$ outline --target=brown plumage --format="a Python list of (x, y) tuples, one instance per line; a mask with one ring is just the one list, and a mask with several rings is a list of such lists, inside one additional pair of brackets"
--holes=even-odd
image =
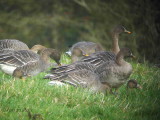
[(29, 50), (28, 46), (24, 43), (21, 41), (14, 39), (2, 39), (4, 40), (0, 40), (0, 50)]
[(46, 75), (45, 78), (47, 78), (53, 80), (57, 80), (61, 81), (65, 83), (68, 83), (74, 86), (79, 86), (88, 88), (93, 91), (96, 92), (104, 92), (108, 89), (113, 88), (118, 88), (126, 82), (132, 72), (132, 67), (129, 63), (124, 60), (124, 57), (133, 57), (132, 53), (131, 52), (128, 48), (124, 48), (120, 50), (120, 51), (117, 55), (115, 60), (111, 60), (107, 62), (106, 62), (98, 67), (96, 67), (92, 64), (85, 62), (76, 62), (69, 65), (58, 67), (60, 68), (55, 68), (51, 69), (51, 74)]
[(118, 26), (116, 26), (112, 32), (112, 39), (113, 37), (112, 42), (112, 51), (101, 51), (94, 53), (93, 53), (89, 56), (85, 57), (80, 60), (80, 62), (87, 62), (92, 64), (96, 66), (97, 67), (104, 63), (109, 61), (111, 60), (115, 60), (116, 58), (117, 53), (120, 51), (118, 42), (119, 40), (119, 34), (124, 33), (132, 33), (128, 31), (122, 26), (120, 25)]

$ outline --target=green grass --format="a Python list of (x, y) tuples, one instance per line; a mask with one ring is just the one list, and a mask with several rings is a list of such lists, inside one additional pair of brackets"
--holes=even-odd
[[(38, 119), (44, 118), (42, 119), (47, 120), (93, 120), (155, 120), (160, 118), (160, 72), (159, 68), (154, 68), (145, 64), (139, 64), (132, 62), (134, 68), (134, 72), (130, 78), (137, 79), (139, 83), (143, 86), (143, 90), (133, 89), (135, 90), (126, 91), (126, 85), (123, 85), (119, 90), (119, 95), (116, 96), (114, 95), (92, 94), (86, 90), (81, 88), (75, 88), (70, 86), (64, 87), (48, 86), (47, 84), (49, 80), (42, 79), (46, 73), (42, 73), (37, 76), (30, 78), (25, 79), (27, 80), (15, 79), (10, 76), (0, 72), (0, 120), (28, 120), (29, 118), (28, 114), (25, 109), (26, 109), (32, 113), (32, 115), (39, 114), (41, 115)], [(70, 59), (66, 56), (62, 56), (62, 63), (69, 63)]]

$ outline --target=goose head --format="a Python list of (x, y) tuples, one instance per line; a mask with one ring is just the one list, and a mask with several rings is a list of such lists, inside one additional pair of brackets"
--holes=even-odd
[(127, 88), (134, 89), (132, 88), (142, 89), (142, 87), (143, 86), (139, 85), (137, 81), (133, 79), (129, 80), (127, 84)]
[(74, 48), (72, 52), (72, 62), (78, 61), (79, 59), (80, 58), (84, 56), (88, 56), (88, 54), (87, 54), (81, 49), (77, 47), (78, 48)]
[(36, 53), (37, 53), (42, 50), (46, 48), (45, 46), (39, 45), (34, 45), (30, 50)]
[(114, 34), (119, 34), (123, 32), (130, 34), (131, 34), (131, 32), (125, 29), (127, 28), (123, 27), (125, 26), (119, 25), (115, 27), (113, 31)]
[(113, 38), (112, 45), (112, 51), (117, 55), (120, 50), (118, 42), (119, 38), (119, 34), (125, 32), (125, 33), (129, 33), (130, 35), (131, 32), (125, 29), (126, 28), (121, 25), (117, 25), (119, 26), (116, 26), (112, 32), (112, 40)]
[(60, 66), (61, 66), (60, 61), (60, 59), (61, 55), (59, 51), (51, 48), (46, 48), (41, 51), (40, 52), (41, 57), (42, 57), (45, 62), (49, 62), (49, 58), (50, 58), (54, 60), (55, 60), (56, 63)]
[(135, 56), (134, 56), (129, 48), (124, 48), (120, 49), (120, 50), (117, 55), (116, 58), (116, 62), (118, 65), (122, 65), (125, 61), (123, 60), (125, 56), (126, 57), (130, 57), (135, 58)]

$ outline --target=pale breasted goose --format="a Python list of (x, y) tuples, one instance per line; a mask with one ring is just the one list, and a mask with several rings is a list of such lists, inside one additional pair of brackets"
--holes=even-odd
[(132, 72), (132, 65), (124, 60), (124, 57), (134, 57), (131, 51), (129, 50), (131, 49), (126, 48), (122, 48), (118, 53), (115, 60), (111, 60), (102, 64), (98, 67), (96, 68), (95, 73), (98, 74), (99, 74), (100, 79), (101, 83), (107, 84), (112, 88), (118, 88), (125, 83), (131, 74)]

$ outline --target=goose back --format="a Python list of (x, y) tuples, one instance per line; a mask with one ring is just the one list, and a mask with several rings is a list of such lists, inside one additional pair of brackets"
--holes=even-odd
[(27, 45), (24, 43), (18, 40), (14, 39), (3, 39), (5, 40), (0, 40), (0, 50), (28, 50), (29, 49)]
[(94, 43), (95, 42), (91, 42), (81, 41), (83, 42), (79, 42), (75, 44), (71, 47), (71, 53), (75, 48), (79, 48), (85, 52), (85, 54), (88, 54), (89, 55), (95, 52), (99, 51), (103, 51), (102, 45), (101, 47), (100, 44)]

